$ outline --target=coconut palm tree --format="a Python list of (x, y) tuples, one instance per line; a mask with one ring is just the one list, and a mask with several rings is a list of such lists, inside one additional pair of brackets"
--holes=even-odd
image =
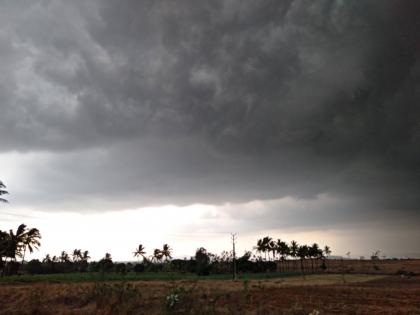
[(164, 244), (163, 247), (162, 252), (161, 250), (162, 257), (165, 257), (165, 262), (168, 258), (172, 260), (171, 253), (172, 250), (168, 244)]
[(308, 252), (311, 262), (312, 273), (314, 273), (314, 258), (318, 258), (319, 257), (319, 253), (320, 249), (317, 243), (313, 243), (308, 249)]
[(296, 241), (292, 240), (291, 242), (290, 249), (290, 255), (294, 260), (294, 268), (296, 271), (296, 258), (298, 257), (298, 253), (299, 245)]
[(146, 252), (145, 251), (145, 247), (141, 244), (139, 244), (137, 249), (133, 252), (135, 258), (136, 257), (142, 257), (144, 262), (145, 259), (146, 261), (146, 255), (145, 257)]
[(81, 249), (74, 249), (72, 255), (73, 262), (77, 262), (81, 260), (82, 258), (82, 254)]
[(326, 245), (323, 250), (323, 252), (326, 258), (330, 257), (329, 256), (332, 252), (329, 246)]
[(60, 256), (59, 258), (60, 262), (66, 263), (70, 261), (70, 258), (67, 252), (66, 251), (62, 251)]
[(10, 258), (15, 260), (16, 262), (16, 256), (22, 257), (22, 254), (23, 242), (25, 238), (26, 232), (26, 225), (24, 224), (20, 224), (17, 229), (15, 234), (12, 229), (9, 232), (9, 256)]
[(163, 255), (160, 249), (154, 249), (153, 259), (157, 262), (159, 261), (160, 263), (161, 259), (162, 261)]
[(270, 243), (272, 240), (272, 238), (268, 236), (267, 236), (262, 239), (262, 248), (265, 255), (265, 260), (267, 260), (267, 252), (271, 251), (270, 250)]
[(41, 239), (41, 235), (38, 229), (34, 228), (31, 228), (22, 235), (22, 245), (23, 249), (22, 264), (23, 265), (26, 252), (27, 248), (31, 254), (32, 252), (33, 254), (34, 249), (38, 249), (41, 244), (40, 243), (39, 239)]
[(301, 245), (303, 246), (299, 246), (298, 250), (297, 255), (300, 259), (301, 265), (301, 270), (303, 274), (304, 272), (304, 267), (303, 262), (305, 258), (309, 256), (309, 247), (306, 245)]
[(51, 263), (52, 261), (52, 260), (49, 254), (45, 254), (47, 255), (43, 258), (42, 262), (45, 263)]
[(82, 261), (84, 262), (88, 262), (88, 261), (91, 257), (89, 255), (89, 251), (87, 250), (85, 250), (82, 255), (81, 258)]
[[(290, 253), (290, 251), (289, 247), (286, 242), (282, 241), (279, 238), (277, 241), (277, 250), (281, 257), (282, 262), (283, 261), (287, 261), (287, 257)], [(287, 267), (288, 269), (288, 264)]]
[(2, 188), (6, 188), (6, 187), (1, 180), (0, 182), (0, 202), (4, 202), (5, 203), (9, 201), (5, 200), (7, 199), (1, 198), (2, 195), (8, 194), (8, 192)]
[(275, 255), (277, 251), (276, 245), (275, 240), (274, 242), (271, 238), (268, 244), (268, 251), (272, 253), (273, 257), (273, 262), (275, 259)]
[(257, 242), (257, 244), (256, 249), (258, 253), (260, 253), (260, 257), (261, 255), (261, 253), (264, 252), (265, 252), (265, 244), (264, 244), (262, 239), (259, 239)]

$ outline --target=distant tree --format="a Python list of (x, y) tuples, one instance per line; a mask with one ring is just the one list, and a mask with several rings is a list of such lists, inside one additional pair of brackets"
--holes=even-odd
[(298, 256), (299, 245), (296, 241), (292, 240), (290, 244), (290, 254), (291, 256), (294, 260), (294, 268), (296, 271), (296, 259)]
[(3, 189), (7, 187), (2, 183), (4, 182), (0, 181), (0, 203), (1, 202), (7, 203), (9, 201), (5, 200), (7, 199), (1, 198), (2, 195), (8, 194), (9, 193), (5, 190)]
[(70, 258), (67, 252), (66, 251), (62, 251), (60, 257), (59, 256), (59, 261), (63, 263), (66, 263), (70, 261)]
[(260, 253), (261, 256), (261, 253), (265, 252), (265, 244), (263, 243), (263, 239), (259, 239), (257, 242), (257, 244), (256, 249), (258, 253)]
[(103, 259), (108, 261), (112, 261), (112, 258), (110, 253), (106, 253), (104, 258)]
[(261, 248), (265, 255), (265, 260), (267, 260), (267, 252), (269, 253), (271, 250), (272, 238), (268, 236), (265, 236), (261, 241)]
[(301, 270), (303, 274), (304, 272), (304, 265), (303, 263), (305, 259), (309, 256), (309, 247), (306, 245), (301, 245), (303, 246), (299, 246), (297, 254), (300, 259), (301, 265)]
[(161, 261), (163, 257), (162, 251), (159, 249), (154, 249), (153, 257), (153, 261), (154, 260), (157, 262), (161, 262)]
[(323, 252), (326, 258), (328, 258), (331, 254), (332, 253), (330, 247), (326, 245), (323, 250)]
[(172, 259), (171, 254), (172, 250), (168, 244), (164, 244), (163, 247), (163, 248), (161, 252), (162, 257), (166, 258), (165, 259), (165, 260)]
[(197, 249), (195, 255), (196, 267), (196, 271), (198, 275), (208, 275), (210, 272), (210, 257), (206, 249), (202, 247)]
[(86, 249), (83, 253), (81, 258), (83, 262), (88, 262), (88, 261), (91, 257), (89, 255), (89, 251), (87, 250)]
[(43, 258), (42, 263), (51, 263), (52, 261), (52, 260), (49, 254), (45, 254), (47, 255)]
[(319, 253), (320, 251), (319, 247), (317, 243), (313, 243), (308, 249), (308, 253), (311, 261), (311, 265), (312, 273), (314, 273), (314, 259), (319, 257)]
[(275, 260), (275, 256), (277, 251), (277, 247), (275, 241), (271, 239), (270, 240), (268, 244), (268, 251), (272, 253), (273, 257), (273, 261)]
[(137, 249), (133, 252), (135, 258), (136, 257), (142, 257), (144, 262), (146, 259), (145, 253), (146, 255), (145, 247), (141, 244), (139, 244)]
[(23, 265), (26, 252), (27, 248), (31, 254), (32, 252), (33, 254), (34, 249), (38, 249), (41, 244), (40, 243), (41, 235), (38, 229), (34, 228), (31, 228), (22, 235), (21, 240), (22, 245), (23, 249), (22, 264)]
[(373, 252), (372, 251), (371, 260), (379, 260), (379, 257), (381, 250), (377, 250)]
[(110, 253), (106, 253), (104, 258), (103, 258), (98, 262), (99, 270), (102, 272), (109, 272), (113, 270), (114, 264)]
[(73, 262), (77, 262), (81, 261), (82, 257), (82, 253), (81, 249), (74, 249), (72, 254), (72, 258)]

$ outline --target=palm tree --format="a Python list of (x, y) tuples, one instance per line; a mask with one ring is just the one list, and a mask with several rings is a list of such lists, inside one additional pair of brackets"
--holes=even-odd
[(158, 260), (160, 263), (161, 259), (162, 261), (163, 255), (160, 249), (154, 249), (153, 259), (157, 262)]
[(106, 253), (104, 258), (103, 259), (103, 260), (108, 261), (112, 261), (112, 258), (110, 253)]
[[(289, 247), (286, 242), (282, 241), (279, 238), (277, 241), (277, 250), (281, 257), (282, 262), (283, 261), (287, 261), (286, 257), (290, 254), (290, 250)], [(287, 266), (288, 268), (288, 265)]]
[(136, 257), (140, 257), (140, 255), (143, 259), (143, 262), (146, 258), (145, 257), (146, 252), (145, 251), (145, 247), (141, 244), (140, 243), (138, 247), (133, 253), (135, 258)]
[(326, 258), (330, 257), (329, 256), (332, 252), (329, 246), (326, 245), (324, 248), (323, 252)]
[(296, 241), (292, 240), (291, 242), (290, 249), (290, 255), (293, 257), (294, 261), (294, 270), (296, 270), (296, 258), (298, 257), (298, 253), (299, 245)]
[(37, 248), (41, 245), (39, 239), (41, 239), (41, 235), (38, 229), (34, 228), (32, 228), (25, 232), (22, 236), (22, 242), (23, 250), (22, 265), (23, 265), (26, 252), (26, 249), (29, 249), (29, 253), (33, 253), (34, 249), (39, 249)]
[(301, 269), (302, 273), (304, 273), (304, 269), (303, 262), (305, 258), (309, 256), (309, 247), (306, 245), (302, 245), (304, 246), (299, 246), (297, 254), (300, 259), (301, 265)]
[(271, 238), (268, 244), (268, 249), (269, 253), (271, 250), (273, 257), (273, 262), (275, 259), (275, 254), (277, 251), (276, 244)]
[(313, 260), (314, 258), (318, 258), (320, 249), (317, 243), (313, 243), (308, 249), (308, 252), (311, 262), (312, 273), (314, 273), (314, 264)]
[(59, 259), (61, 262), (66, 263), (70, 261), (70, 259), (68, 253), (66, 251), (62, 251), (60, 256)]
[(265, 260), (267, 260), (267, 252), (271, 251), (270, 250), (270, 243), (272, 240), (272, 238), (268, 236), (267, 236), (262, 239), (262, 249), (265, 254)]
[(5, 203), (9, 201), (5, 200), (7, 199), (1, 198), (2, 195), (8, 194), (8, 192), (2, 188), (6, 188), (6, 187), (1, 180), (0, 182), (0, 202), (4, 202)]
[(82, 256), (81, 249), (74, 249), (72, 255), (73, 262), (77, 262), (81, 260), (82, 258)]
[(260, 253), (260, 257), (261, 255), (261, 253), (265, 251), (265, 246), (262, 239), (259, 239), (257, 242), (256, 250)]
[(162, 257), (165, 257), (165, 262), (168, 258), (172, 260), (171, 253), (172, 250), (168, 244), (164, 244), (163, 247), (162, 252), (161, 250)]
[(51, 263), (52, 261), (52, 260), (49, 254), (48, 254), (44, 257), (46, 258), (43, 258), (42, 262), (45, 263)]
[(88, 262), (88, 261), (91, 257), (89, 255), (89, 251), (87, 250), (85, 250), (82, 255), (81, 258), (83, 262)]
[(15, 260), (16, 262), (16, 256), (22, 257), (22, 252), (23, 242), (25, 238), (26, 232), (26, 225), (24, 224), (20, 224), (16, 231), (16, 235), (11, 229), (9, 232), (9, 256), (10, 258)]

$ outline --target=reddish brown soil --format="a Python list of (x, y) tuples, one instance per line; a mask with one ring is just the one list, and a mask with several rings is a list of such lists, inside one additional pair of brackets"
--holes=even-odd
[[(39, 283), (35, 284), (16, 284), (0, 285), (0, 314), (297, 314), (308, 314), (316, 309), (320, 314), (420, 314), (420, 277), (393, 276), (381, 277), (376, 276), (362, 277), (348, 275), (344, 277), (335, 275), (325, 275), (303, 278), (277, 279), (260, 281), (256, 280), (247, 282), (239, 281), (235, 282), (210, 280), (202, 281), (145, 281), (129, 283), (115, 282), (78, 284), (74, 283), (58, 284)], [(173, 307), (166, 306), (166, 297), (172, 293), (178, 295), (178, 300)]]

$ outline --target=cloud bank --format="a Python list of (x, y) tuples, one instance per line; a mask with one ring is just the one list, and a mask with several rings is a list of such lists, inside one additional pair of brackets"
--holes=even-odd
[[(419, 222), (420, 186), (420, 101), (419, 26), (420, 3), (416, 1), (263, 1), (111, 1), (40, 1), (8, 1), (1, 4), (0, 35), (0, 159), (3, 179), (8, 185), (14, 205), (52, 211), (99, 211), (155, 205), (224, 204), (288, 198), (313, 210), (313, 225), (371, 220), (392, 221), (400, 218)], [(281, 209), (299, 206), (273, 206), (263, 222), (281, 222)], [(296, 211), (303, 220), (308, 213)]]

